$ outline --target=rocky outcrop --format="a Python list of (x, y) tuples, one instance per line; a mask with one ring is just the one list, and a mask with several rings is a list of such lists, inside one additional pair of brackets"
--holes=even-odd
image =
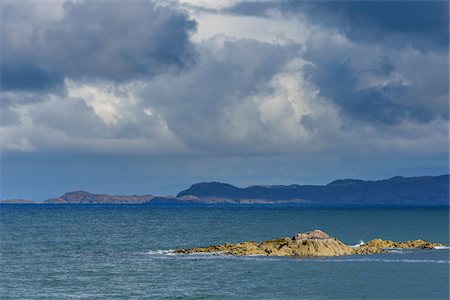
[(293, 240), (297, 242), (301, 242), (305, 240), (314, 239), (314, 240), (319, 239), (330, 239), (331, 237), (331, 236), (324, 232), (320, 230), (315, 230), (305, 233), (299, 233), (294, 236)]
[(390, 248), (402, 248), (431, 249), (442, 245), (442, 244), (420, 240), (415, 240), (403, 242), (395, 242), (387, 240), (376, 239), (369, 242), (358, 247), (350, 247), (320, 230), (315, 230), (310, 232), (296, 234), (293, 238), (286, 237), (284, 238), (259, 242), (250, 241), (233, 244), (227, 244), (196, 248), (176, 250), (176, 253), (184, 254), (199, 253), (211, 253), (227, 255), (256, 255), (279, 256), (339, 256), (361, 254), (369, 254), (384, 253)]
[(246, 242), (234, 244), (227, 244), (216, 246), (211, 246), (203, 248), (197, 248), (176, 250), (179, 253), (206, 253), (210, 252), (217, 253), (221, 253), (227, 255), (257, 255), (280, 256), (334, 256), (349, 255), (353, 253), (351, 248), (340, 241), (319, 230), (310, 232), (297, 234), (294, 238), (287, 237), (279, 239), (271, 240), (260, 242)]
[(370, 254), (375, 253), (386, 252), (386, 249), (433, 249), (443, 245), (439, 243), (425, 241), (420, 239), (401, 242), (395, 242), (390, 240), (374, 239), (358, 247), (353, 248), (356, 254)]

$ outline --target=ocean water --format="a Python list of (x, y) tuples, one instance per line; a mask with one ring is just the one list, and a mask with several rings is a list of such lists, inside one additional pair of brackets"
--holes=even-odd
[(379, 237), (396, 240), (423, 239), (449, 244), (449, 208), (318, 208), (251, 206), (240, 207), (232, 206), (210, 207), (188, 206), (101, 205), (0, 205), (1, 234), (0, 261), (0, 299), (137, 299), (141, 298), (168, 299), (407, 299), (449, 299), (449, 250), (396, 251), (386, 254), (329, 258), (252, 257), (235, 257), (215, 255), (179, 255), (171, 253), (172, 249), (251, 240), (257, 241), (292, 235), (301, 231), (321, 229), (348, 244), (355, 244)]

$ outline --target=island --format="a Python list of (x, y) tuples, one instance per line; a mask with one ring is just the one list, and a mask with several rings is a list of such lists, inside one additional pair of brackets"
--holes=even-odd
[(400, 242), (396, 242), (388, 240), (376, 239), (364, 244), (356, 246), (348, 246), (339, 240), (320, 230), (309, 231), (311, 232), (299, 233), (292, 238), (288, 237), (260, 242), (249, 241), (233, 244), (226, 243), (221, 245), (186, 249), (179, 249), (174, 252), (181, 254), (208, 253), (226, 255), (253, 255), (276, 256), (299, 256), (303, 257), (314, 256), (338, 256), (385, 253), (390, 249), (398, 248), (405, 249), (433, 249), (444, 246), (439, 243), (420, 240), (415, 240)]
[(30, 200), (24, 199), (4, 199), (6, 200), (1, 200), (0, 203), (7, 204), (34, 204), (34, 202)]
[(312, 206), (428, 206), (449, 206), (450, 178), (448, 174), (437, 176), (403, 177), (399, 176), (377, 181), (350, 179), (336, 180), (325, 185), (255, 185), (242, 188), (225, 183), (215, 182), (204, 182), (191, 185), (188, 189), (181, 191), (175, 196), (156, 196), (151, 194), (141, 195), (122, 195), (98, 194), (85, 191), (75, 191), (66, 193), (60, 196), (37, 202), (20, 199), (10, 199), (0, 201), (1, 204), (132, 204), (159, 205), (255, 205), (289, 205)]

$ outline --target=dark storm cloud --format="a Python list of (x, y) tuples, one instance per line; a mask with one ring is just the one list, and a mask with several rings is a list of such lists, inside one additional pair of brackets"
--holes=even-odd
[(34, 62), (30, 61), (16, 62), (18, 61), (2, 61), (0, 68), (1, 78), (1, 86), (3, 90), (27, 90), (32, 91), (47, 90), (63, 84), (63, 76), (60, 74), (53, 70), (38, 66)]
[(396, 43), (409, 44), (416, 47), (425, 48), (438, 46), (448, 47), (448, 1), (442, 1), (352, 1), (336, 2), (319, 2), (311, 9), (318, 14), (323, 16), (325, 20), (332, 20), (336, 15), (338, 23), (352, 39), (353, 38), (370, 41), (370, 40), (390, 36), (396, 39)]
[(409, 48), (401, 49), (394, 49), (384, 46), (371, 47), (364, 43), (342, 45), (330, 42), (324, 50), (323, 45), (307, 47), (303, 57), (314, 64), (305, 70), (311, 80), (319, 89), (321, 94), (336, 104), (345, 115), (345, 119), (355, 119), (375, 123), (395, 124), (406, 120), (422, 123), (430, 122), (436, 119), (448, 119), (448, 55), (439, 51), (423, 53), (417, 50)]
[[(309, 72), (314, 83), (320, 87), (321, 94), (330, 99), (341, 108), (341, 111), (349, 117), (359, 120), (382, 124), (395, 124), (405, 120), (413, 120), (416, 122), (429, 122), (436, 118), (448, 118), (448, 110), (446, 109), (445, 96), (449, 92), (444, 83), (437, 86), (440, 90), (442, 94), (440, 103), (429, 103), (428, 95), (432, 98), (431, 94), (421, 90), (420, 86), (416, 86), (410, 87), (398, 82), (391, 82), (384, 85), (360, 88), (357, 76), (357, 72), (353, 69), (349, 60), (328, 62), (321, 65), (316, 68), (311, 68)], [(383, 66), (383, 64), (377, 72), (384, 72), (391, 70), (392, 66)], [(446, 73), (441, 73), (441, 77), (446, 77)]]
[[(325, 32), (336, 32), (345, 37), (350, 45), (346, 46), (331, 39), (317, 46), (307, 40), (303, 57), (314, 65), (306, 70), (312, 83), (318, 87), (321, 95), (325, 96), (337, 105), (348, 120), (354, 119), (368, 122), (394, 124), (407, 120), (418, 122), (429, 122), (437, 118), (448, 118), (448, 63), (449, 5), (447, 1), (272, 1), (263, 3), (257, 2), (243, 2), (224, 10), (226, 13), (272, 18), (274, 10), (285, 16), (306, 19), (308, 23), (318, 25)], [(371, 84), (364, 84), (364, 79)]]
[(345, 113), (349, 114), (358, 119), (366, 119), (377, 122), (386, 123), (384, 122), (392, 123), (404, 118), (400, 105), (396, 104), (390, 100), (397, 94), (402, 92), (401, 87), (391, 89), (385, 88), (377, 88), (358, 90), (357, 85), (358, 81), (348, 61), (330, 63), (320, 67), (320, 69), (312, 69), (314, 81), (321, 89), (322, 94), (338, 103)]
[(375, 63), (371, 71), (375, 74), (383, 76), (386, 76), (392, 73), (395, 69), (395, 65), (391, 62), (390, 62), (388, 57), (384, 56), (385, 57), (380, 57), (376, 59)]
[[(181, 69), (189, 66), (195, 61), (195, 50), (190, 41), (190, 34), (196, 30), (196, 22), (192, 20), (182, 11), (174, 7), (157, 5), (151, 2), (137, 1), (122, 2), (118, 1), (108, 2), (85, 1), (76, 3), (66, 2), (64, 6), (64, 15), (59, 21), (44, 24), (31, 20), (25, 22), (19, 9), (10, 4), (3, 5), (2, 36), (1, 84), (3, 90), (36, 90), (49, 88), (62, 84), (64, 78), (86, 79), (102, 79), (120, 82), (145, 76), (153, 76), (169, 69)], [(32, 30), (22, 30), (31, 26)]]
[(419, 48), (428, 49), (437, 45), (447, 49), (449, 41), (449, 5), (448, 1), (271, 1), (262, 3), (249, 1), (251, 2), (242, 2), (223, 10), (228, 13), (256, 16), (267, 16), (271, 10), (276, 10), (286, 15), (294, 16), (299, 13), (313, 23), (337, 28), (353, 39), (370, 41), (388, 38), (392, 43), (404, 45), (409, 44)]

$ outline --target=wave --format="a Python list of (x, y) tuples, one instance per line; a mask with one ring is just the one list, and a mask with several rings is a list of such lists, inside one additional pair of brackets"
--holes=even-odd
[(373, 262), (394, 263), (429, 263), (446, 264), (450, 264), (450, 260), (440, 260), (432, 259), (428, 260), (424, 259), (390, 259), (370, 258), (363, 258), (359, 259), (337, 259), (335, 260), (331, 259), (326, 261), (351, 262)]
[(153, 255), (174, 255), (178, 254), (173, 249), (169, 249), (167, 250), (159, 250), (149, 251), (144, 254)]
[[(200, 258), (208, 259), (215, 258), (240, 259), (247, 260), (264, 260), (268, 261), (294, 259), (297, 262), (336, 262), (340, 263), (351, 262), (371, 262), (394, 263), (423, 263), (446, 264), (450, 264), (450, 260), (432, 259), (392, 259), (386, 258), (366, 257), (356, 258), (352, 257), (344, 258), (340, 257), (332, 258), (317, 257), (313, 258), (293, 257), (283, 257), (259, 255), (236, 256), (230, 255), (225, 255), (220, 252), (206, 253), (202, 253), (180, 254), (175, 252), (175, 250), (170, 249), (168, 250), (157, 250), (145, 252), (144, 254), (162, 256), (178, 256), (187, 258), (189, 257), (197, 259)], [(438, 249), (445, 249), (443, 247)], [(449, 247), (445, 247), (447, 250)]]
[(363, 240), (360, 240), (360, 242), (354, 245), (349, 245), (349, 247), (354, 248), (360, 247), (361, 246), (365, 244)]
[(357, 262), (371, 262), (392, 263), (422, 263), (445, 264), (450, 264), (450, 260), (430, 259), (398, 259), (376, 258), (367, 258), (369, 257), (363, 258), (322, 258), (318, 257), (316, 258), (299, 258), (295, 261), (302, 262), (319, 262), (317, 263), (324, 262), (336, 262), (340, 263)]
[(444, 249), (450, 249), (450, 247), (448, 246), (437, 246), (433, 248), (436, 249), (441, 250)]
[[(395, 253), (404, 253), (399, 249), (404, 249), (402, 248), (386, 248), (386, 250), (391, 250), (388, 252)], [(365, 244), (366, 243), (362, 240), (360, 240), (359, 243), (358, 243), (354, 245), (349, 245), (349, 247), (353, 248), (357, 248)], [(450, 247), (448, 246), (437, 246), (433, 248), (435, 249), (442, 250), (450, 249)], [(398, 251), (394, 251), (396, 250), (400, 250)]]
[(391, 248), (393, 249), (388, 249), (388, 252), (391, 253), (401, 254), (405, 254), (405, 251), (404, 250), (400, 250), (400, 248)]
[[(223, 252), (210, 252), (200, 253), (202, 252), (194, 253), (177, 253), (176, 250), (170, 249), (166, 250), (153, 250), (145, 252), (144, 254), (148, 255), (161, 256), (185, 256), (183, 257), (190, 256), (197, 257), (220, 256), (224, 256), (222, 257), (228, 256), (223, 254)], [(253, 255), (249, 255), (247, 256), (251, 256)]]

